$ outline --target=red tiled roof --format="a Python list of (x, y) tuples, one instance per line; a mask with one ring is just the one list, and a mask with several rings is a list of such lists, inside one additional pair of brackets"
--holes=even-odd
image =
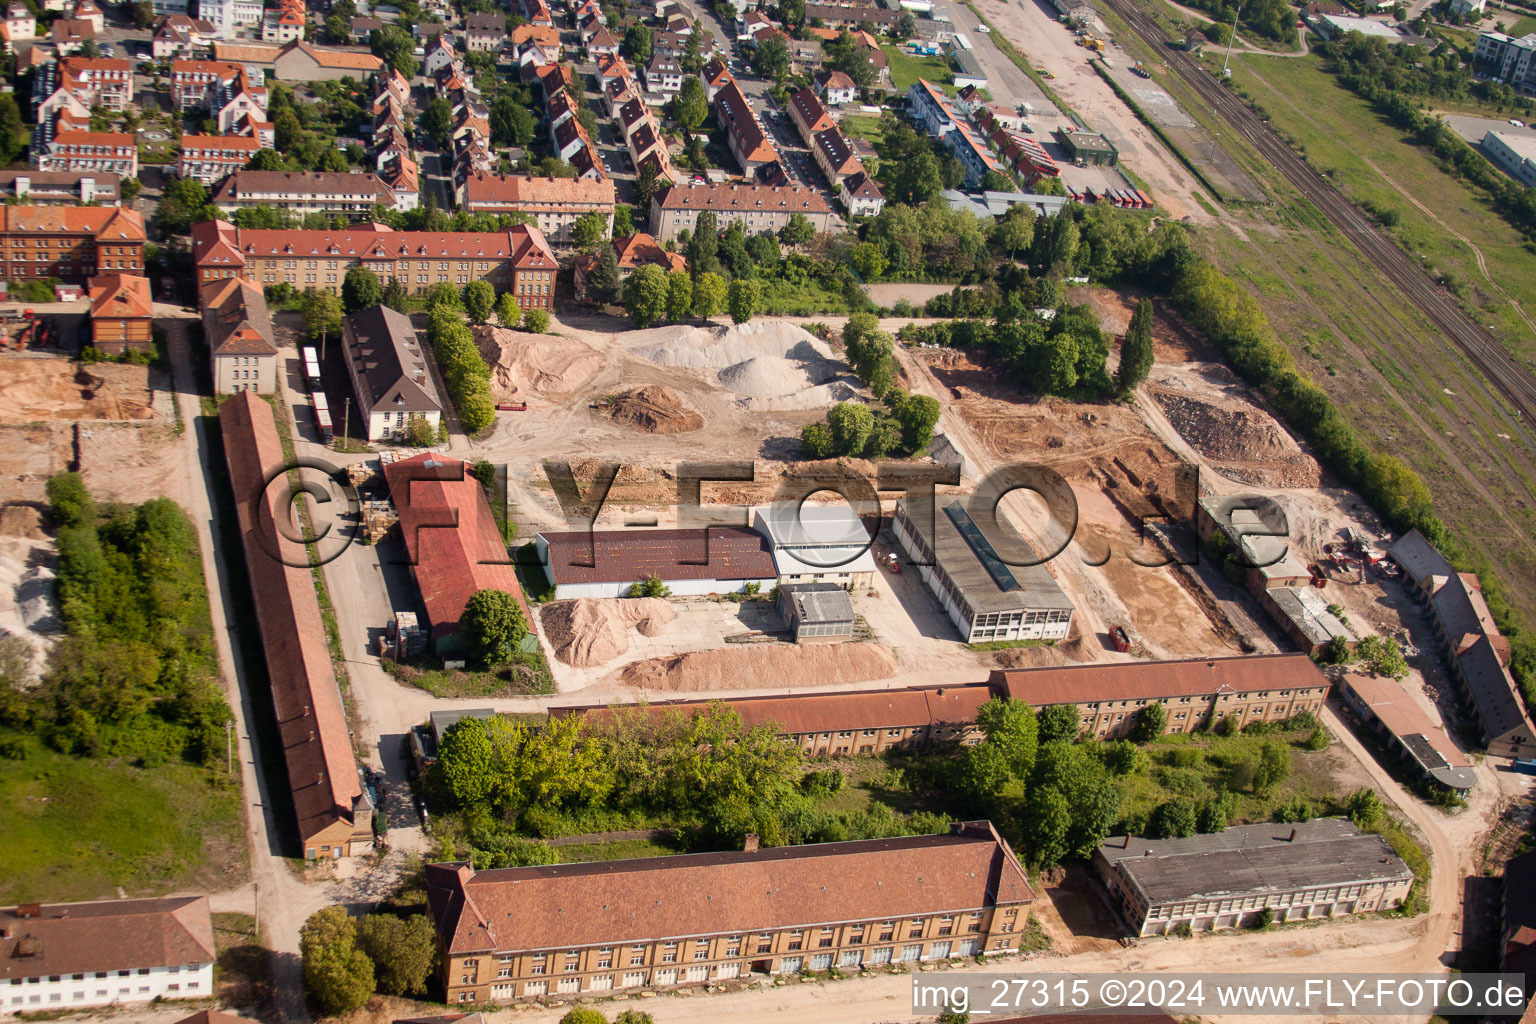
[(407, 550), (435, 638), (458, 633), (459, 623), (470, 596), (486, 588), (513, 594), (532, 632), (536, 629), (505, 544), (481, 486), (464, 462), (437, 454), (425, 453), (385, 466), (384, 471), (396, 509)]
[(90, 290), (91, 304), (90, 315), (92, 319), (105, 318), (126, 318), (145, 319), (153, 317), (153, 304), (148, 279), (142, 276), (123, 274), (99, 275), (93, 279)]
[(1055, 704), (1187, 696), (1202, 696), (1225, 692), (1240, 693), (1262, 690), (1328, 687), (1328, 681), (1305, 654), (1276, 654), (1241, 657), (1145, 662), (1096, 663), (1013, 670), (995, 670), (990, 677), (999, 692), (1037, 707)]
[[(206, 228), (201, 224), (193, 226), (194, 261), (197, 266), (228, 260), (231, 251), (242, 263), (245, 255), (325, 255), (352, 256), (362, 259), (393, 259), (398, 256), (464, 259), (512, 259), (518, 267), (553, 267), (556, 261), (541, 231), (533, 226), (517, 226), (505, 232), (427, 232), (395, 231), (382, 224), (365, 224), (337, 230), (313, 230)], [(222, 241), (224, 248), (214, 248)]]
[(808, 132), (813, 135), (819, 132), (833, 128), (835, 124), (814, 92), (808, 87), (796, 91), (790, 98), (791, 112), (802, 133)]
[(638, 232), (631, 235), (614, 237), (612, 243), (616, 253), (618, 265), (621, 269), (635, 269), (648, 265), (656, 265), (667, 271), (687, 270), (687, 261), (681, 254), (668, 252), (648, 233)]
[(20, 917), (19, 908), (0, 909), (0, 924), (6, 935), (0, 939), (0, 979), (8, 979), (159, 967), (182, 967), (212, 963), (217, 958), (207, 896), (175, 897), (41, 905), (27, 918)]
[[(704, 529), (605, 530), (586, 532), (549, 532), (538, 535), (547, 542), (550, 573), (556, 583), (582, 583), (638, 581), (650, 573), (667, 580), (718, 580), (726, 581), (772, 579), (777, 576), (769, 544), (764, 536), (744, 526), (708, 529), (707, 553)], [(707, 558), (707, 564), (686, 564), (697, 561)]]
[(830, 213), (830, 208), (818, 191), (808, 188), (729, 184), (708, 184), (704, 185), (683, 185), (670, 188), (662, 195), (659, 204), (662, 210), (685, 209), (711, 210), (726, 212), (750, 210), (815, 213)]
[(99, 239), (114, 241), (145, 241), (146, 234), (142, 215), (136, 211), (114, 207), (74, 207), (0, 206), (0, 232), (10, 233), (17, 232), (44, 234), (90, 234)]
[(1035, 896), (1013, 852), (987, 821), (954, 825), (947, 834), (589, 863), (474, 871), (466, 866), (434, 865), (428, 868), (429, 905), (449, 956), (475, 952), (553, 949), (725, 933), (768, 931), (799, 925), (907, 917), (1028, 902)]
[(300, 836), (304, 841), (342, 820), (353, 825), (353, 811), (362, 792), (342, 703), (311, 574), (304, 548), (276, 527), (279, 517), (289, 516), (288, 494), (283, 486), (267, 487), (268, 478), (286, 463), (270, 404), (250, 391), (231, 396), (220, 408), (220, 424), (257, 618)]
[(1442, 730), (1420, 709), (1416, 706), (1400, 684), (1388, 679), (1350, 673), (1344, 676), (1343, 685), (1354, 692), (1360, 700), (1370, 707), (1371, 713), (1389, 732), (1399, 737), (1419, 734), (1451, 767), (1468, 767), (1471, 763)]
[(611, 181), (599, 181), (564, 179), (523, 175), (500, 176), (477, 172), (465, 182), (467, 203), (527, 204), (531, 207), (557, 207), (567, 204), (579, 206), (612, 206), (615, 202), (615, 187)]

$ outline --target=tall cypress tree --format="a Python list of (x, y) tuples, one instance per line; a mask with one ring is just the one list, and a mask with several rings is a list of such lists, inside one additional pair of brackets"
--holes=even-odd
[(1152, 302), (1144, 298), (1138, 305), (1131, 319), (1127, 333), (1122, 341), (1120, 361), (1116, 371), (1115, 383), (1118, 390), (1123, 393), (1129, 392), (1146, 379), (1154, 362), (1154, 351), (1152, 333)]

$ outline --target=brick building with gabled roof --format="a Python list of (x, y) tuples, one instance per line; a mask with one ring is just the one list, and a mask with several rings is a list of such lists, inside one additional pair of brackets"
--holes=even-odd
[(341, 213), (356, 216), (366, 216), (395, 206), (395, 194), (375, 174), (364, 172), (320, 172), (258, 171), (239, 169), (230, 174), (220, 182), (211, 197), (212, 204), (227, 213), (249, 208), (278, 207), (298, 214), (317, 213)]
[(450, 1004), (500, 1002), (563, 995), (649, 990), (733, 979), (896, 963), (909, 964), (1016, 949), (1034, 893), (1015, 854), (988, 821), (954, 823), (946, 834), (759, 849), (751, 836), (744, 851), (477, 871), (465, 863), (428, 866), (428, 908), (436, 929), (446, 999)]
[[(620, 284), (641, 267), (651, 265), (657, 266), (665, 272), (686, 271), (688, 266), (686, 258), (679, 253), (666, 251), (650, 234), (639, 232), (626, 236), (612, 238), (611, 244), (615, 252)], [(577, 254), (573, 262), (573, 280), (576, 297), (580, 301), (591, 301), (588, 291), (588, 276), (598, 263), (598, 256), (586, 253)]]
[(0, 205), (0, 279), (15, 281), (55, 277), (67, 283), (85, 283), (100, 273), (143, 273), (146, 232), (142, 215), (135, 210), (110, 207)]
[(148, 279), (140, 275), (124, 274), (104, 274), (92, 279), (90, 291), (90, 317), (93, 348), (108, 355), (118, 355), (128, 352), (150, 352), (153, 348), (152, 327), (153, 303)]
[(273, 341), (272, 323), (262, 290), (239, 277), (209, 282), (201, 288), (199, 297), (205, 336), (212, 360), (215, 394), (232, 394), (247, 390), (269, 395), (277, 390), (278, 350)]
[(403, 441), (410, 417), (423, 417), (435, 432), (441, 420), (442, 403), (426, 364), (422, 346), (409, 316), (382, 304), (345, 316), (342, 327), (343, 349), (346, 364), (368, 441)]
[(398, 517), (411, 569), (426, 609), (432, 641), (439, 656), (451, 655), (463, 649), (460, 622), (469, 599), (478, 591), (489, 589), (511, 593), (522, 611), (531, 633), (536, 632), (536, 619), (531, 615), (505, 543), (483, 489), (465, 462), (435, 453), (425, 453), (384, 466), (384, 474)]
[(610, 180), (577, 180), (521, 175), (497, 175), (478, 173), (467, 178), (458, 191), (461, 208), (472, 214), (524, 213), (532, 216), (545, 238), (557, 244), (570, 244), (572, 226), (577, 218), (592, 212), (603, 214), (606, 223), (605, 236), (611, 231), (611, 220), (616, 201), (615, 184)]
[(60, 904), (26, 904), (0, 909), (0, 1013), (152, 1002), (164, 999), (200, 999), (213, 997), (213, 965), (217, 956), (208, 900), (205, 895)]
[(650, 223), (658, 240), (664, 244), (675, 239), (682, 229), (692, 230), (701, 211), (711, 210), (716, 213), (720, 231), (736, 220), (743, 221), (748, 235), (776, 232), (796, 213), (805, 215), (819, 234), (831, 230), (833, 213), (819, 191), (810, 188), (725, 183), (700, 185), (679, 185), (658, 193), (652, 202)]
[(752, 108), (749, 100), (738, 84), (732, 81), (719, 90), (713, 101), (717, 120), (725, 129), (731, 150), (746, 177), (751, 178), (759, 167), (776, 162), (778, 158), (777, 150), (767, 135)]
[(649, 575), (657, 576), (677, 595), (697, 595), (739, 592), (753, 583), (766, 593), (778, 579), (769, 544), (762, 535), (744, 526), (708, 529), (597, 530), (582, 532), (540, 532), (535, 539), (535, 549), (556, 599), (624, 596), (630, 586)]
[(303, 857), (335, 859), (372, 850), (372, 806), (362, 789), (345, 714), (305, 549), (277, 524), (291, 513), (287, 489), (267, 485), (286, 462), (270, 404), (250, 391), (233, 395), (221, 405), (219, 417), (231, 489), (235, 499), (240, 532)]

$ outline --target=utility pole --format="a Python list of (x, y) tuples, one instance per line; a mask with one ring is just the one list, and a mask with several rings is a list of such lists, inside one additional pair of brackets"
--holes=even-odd
[(231, 775), (233, 771), (232, 762), (232, 755), (233, 751), (232, 740), (232, 721), (227, 719), (226, 724), (227, 754), (227, 773)]
[(1229, 43), (1224, 60), (1222, 74), (1223, 78), (1229, 77), (1228, 65), (1235, 40), (1238, 22), (1240, 16), (1241, 6), (1240, 3), (1234, 15), (1233, 27), (1229, 36)]
[(324, 325), (322, 328), (322, 343), (320, 349), (320, 363), (323, 368), (325, 359), (326, 339), (327, 337), (328, 325)]
[(345, 451), (347, 447), (347, 433), (350, 409), (350, 394), (345, 399), (345, 408), (343, 420), (343, 436), (341, 450)]
[(259, 926), (259, 883), (253, 883), (254, 899), (253, 930), (255, 937), (259, 940), (260, 929)]

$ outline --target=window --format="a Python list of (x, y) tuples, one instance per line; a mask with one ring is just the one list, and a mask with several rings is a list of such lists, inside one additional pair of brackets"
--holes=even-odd
[(693, 959), (697, 961), (707, 959), (709, 951), (707, 943), (700, 942), (693, 953)]

